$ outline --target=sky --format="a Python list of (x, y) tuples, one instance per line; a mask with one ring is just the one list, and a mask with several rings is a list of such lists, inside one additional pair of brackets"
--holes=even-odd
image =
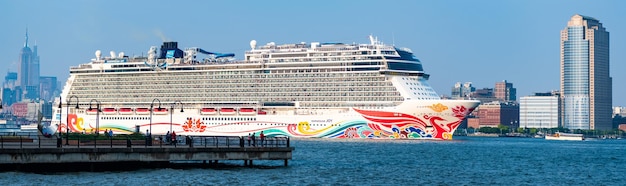
[[(255, 39), (260, 45), (271, 42), (279, 44), (307, 42), (369, 43), (368, 36), (373, 35), (386, 44), (410, 48), (422, 62), (426, 73), (430, 74), (430, 83), (438, 94), (449, 95), (455, 82), (472, 82), (475, 88), (494, 88), (496, 83), (505, 80), (512, 83), (517, 90), (517, 98), (539, 92), (546, 92), (559, 89), (560, 63), (560, 31), (565, 28), (569, 19), (576, 14), (593, 17), (599, 20), (610, 33), (610, 72), (613, 79), (613, 106), (626, 106), (626, 73), (622, 73), (626, 67), (626, 10), (626, 1), (614, 0), (547, 0), (437, 0), (389, 0), (385, 1), (365, 0), (354, 1), (324, 0), (280, 1), (276, 0), (252, 1), (233, 0), (223, 1), (99, 0), (86, 1), (80, 0), (49, 1), (23, 0), (0, 0), (0, 57), (0, 65), (8, 71), (17, 72), (20, 51), (24, 45), (26, 28), (29, 34), (29, 46), (38, 45), (41, 76), (56, 76), (64, 85), (70, 67), (89, 62), (96, 50), (101, 50), (105, 56), (111, 51), (122, 52), (130, 56), (146, 54), (151, 46), (160, 46), (163, 41), (177, 41), (180, 48), (199, 47), (209, 51), (236, 54), (237, 59), (243, 59), (244, 52), (250, 49), (249, 42)], [(1, 77), (7, 72), (0, 72)]]

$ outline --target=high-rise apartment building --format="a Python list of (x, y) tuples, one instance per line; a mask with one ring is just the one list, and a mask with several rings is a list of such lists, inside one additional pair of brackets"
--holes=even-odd
[(571, 129), (597, 129), (604, 130), (611, 129), (612, 97), (612, 80), (609, 73), (609, 34), (600, 22), (594, 18), (575, 14), (568, 22), (567, 27), (561, 31), (560, 54), (560, 82), (561, 96), (563, 107), (561, 114), (563, 127)]

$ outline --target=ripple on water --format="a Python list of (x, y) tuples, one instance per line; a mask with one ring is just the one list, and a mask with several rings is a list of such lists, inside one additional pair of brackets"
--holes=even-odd
[(624, 174), (626, 140), (605, 140), (574, 142), (568, 141), (548, 141), (540, 139), (520, 138), (490, 138), (460, 137), (453, 141), (376, 140), (328, 139), (294, 139), (291, 144), (296, 148), (288, 167), (282, 167), (282, 161), (255, 161), (256, 168), (238, 167), (244, 162), (238, 161), (223, 161), (238, 166), (216, 169), (143, 169), (134, 171), (114, 172), (88, 172), (35, 174), (31, 173), (11, 172), (0, 173), (0, 185), (59, 185), (63, 184), (82, 185), (261, 185), (389, 185), (546, 185), (619, 185), (625, 182)]

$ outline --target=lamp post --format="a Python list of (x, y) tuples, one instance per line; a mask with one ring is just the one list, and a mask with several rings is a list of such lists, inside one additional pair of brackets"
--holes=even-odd
[(150, 106), (150, 120), (149, 131), (150, 135), (148, 134), (146, 134), (150, 136), (151, 136), (152, 130), (152, 118), (153, 112), (154, 102), (157, 101), (158, 101), (159, 105), (158, 109), (161, 110), (161, 103), (159, 99), (158, 98), (154, 98)]
[(96, 136), (100, 135), (99, 134), (99, 114), (101, 111), (100, 107), (101, 105), (100, 101), (99, 101), (95, 99), (91, 99), (89, 105), (89, 109), (87, 110), (91, 111), (93, 109), (92, 106), (92, 102), (96, 101), (96, 109), (95, 107), (96, 111)]
[(62, 98), (60, 95), (59, 100), (60, 100), (59, 103), (58, 108), (60, 113), (59, 116), (59, 121), (58, 128), (59, 138), (60, 136), (62, 140), (62, 132), (61, 128), (62, 120)]
[(66, 144), (64, 145), (69, 145), (69, 127), (70, 123), (69, 114), (69, 106), (72, 99), (72, 98), (76, 98), (76, 104), (75, 109), (78, 109), (79, 107), (79, 100), (77, 96), (73, 95), (69, 97), (67, 101), (66, 114), (66, 118), (67, 122), (66, 127)]
[(173, 124), (172, 120), (174, 107), (178, 104), (180, 104), (181, 108), (180, 113), (184, 112), (183, 107), (184, 107), (182, 102), (180, 101), (176, 101), (171, 105), (170, 110), (170, 131), (173, 131), (172, 126), (172, 122)]

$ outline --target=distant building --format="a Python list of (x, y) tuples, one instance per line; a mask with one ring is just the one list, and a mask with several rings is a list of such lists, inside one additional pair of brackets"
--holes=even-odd
[(626, 117), (626, 107), (613, 107), (613, 116), (619, 115), (623, 117)]
[(15, 90), (19, 87), (17, 83), (18, 76), (16, 72), (8, 72), (6, 76), (2, 85), (2, 104), (4, 108), (8, 107), (14, 103), (17, 102), (18, 98), (17, 92)]
[[(501, 124), (501, 125), (505, 125), (511, 128), (519, 128), (519, 105), (513, 102), (505, 102), (493, 101), (495, 102), (484, 103), (480, 105), (477, 109), (478, 112), (474, 111), (479, 119), (480, 127), (496, 127)], [(470, 124), (468, 122), (468, 127)]]
[(506, 102), (511, 101), (515, 102), (517, 98), (516, 97), (516, 88), (513, 88), (513, 84), (508, 82), (505, 80), (501, 82), (497, 82), (495, 85), (495, 96), (496, 100)]
[(451, 95), (452, 99), (466, 99), (471, 96), (472, 93), (476, 90), (475, 87), (473, 87), (471, 82), (466, 82), (462, 84), (460, 83), (462, 82), (457, 82), (453, 87), (451, 91)]
[(477, 89), (472, 93), (470, 97), (473, 99), (480, 100), (482, 104), (483, 103), (486, 103), (496, 101), (496, 98), (494, 97), (494, 93), (492, 88), (483, 88), (481, 89)]
[(560, 101), (558, 93), (552, 92), (546, 93), (537, 93), (534, 95), (521, 97), (519, 105), (520, 105), (520, 127), (525, 128), (557, 128), (559, 125)]
[(42, 76), (40, 78), (40, 99), (47, 101), (50, 101), (54, 99), (57, 94), (57, 79), (56, 77)]
[(597, 19), (576, 14), (568, 22), (567, 27), (561, 30), (560, 54), (560, 81), (561, 97), (563, 106), (561, 114), (563, 127), (571, 129), (594, 129), (607, 130), (612, 128), (611, 112), (612, 102), (612, 79), (609, 73), (609, 33)]
[(40, 68), (39, 59), (40, 59), (38, 55), (37, 46), (34, 46), (32, 51), (28, 44), (28, 29), (26, 32), (25, 42), (24, 46), (21, 51), (20, 56), (20, 60), (19, 67), (17, 83), (21, 88), (21, 93), (23, 94), (18, 101), (20, 101), (23, 99), (35, 99), (39, 98), (39, 84)]
[(468, 128), (472, 128), (477, 129), (481, 127), (480, 124), (480, 119), (478, 118), (467, 118)]
[(41, 111), (44, 118), (51, 119), (53, 114), (52, 111), (53, 101), (45, 101), (47, 102), (42, 102)]

